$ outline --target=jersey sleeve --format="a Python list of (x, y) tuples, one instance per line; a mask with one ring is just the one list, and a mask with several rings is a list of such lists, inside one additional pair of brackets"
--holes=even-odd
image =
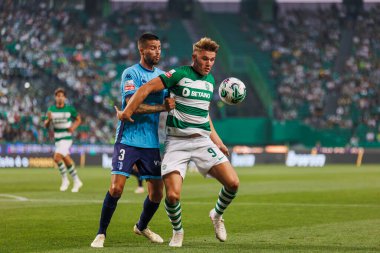
[(168, 89), (175, 86), (184, 76), (184, 73), (178, 68), (174, 69), (173, 69), (163, 74), (159, 75), (165, 87)]
[(70, 110), (71, 112), (71, 117), (76, 118), (78, 115), (78, 113), (76, 109), (74, 108), (76, 107), (71, 106)]
[(123, 72), (121, 81), (120, 86), (122, 96), (125, 97), (133, 95), (136, 91), (138, 87), (137, 88), (138, 81), (136, 73), (133, 69), (129, 68)]

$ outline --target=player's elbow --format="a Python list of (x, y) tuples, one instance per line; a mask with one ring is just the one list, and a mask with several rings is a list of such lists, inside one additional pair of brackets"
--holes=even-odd
[(81, 117), (77, 117), (77, 119), (76, 120), (78, 125), (80, 125), (82, 122)]
[(157, 77), (153, 79), (146, 85), (148, 89), (149, 89), (151, 93), (153, 93), (161, 91), (165, 89), (165, 87), (162, 81), (159, 77)]

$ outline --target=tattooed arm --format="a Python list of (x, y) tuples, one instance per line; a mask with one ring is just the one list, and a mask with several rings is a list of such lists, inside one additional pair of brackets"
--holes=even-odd
[[(175, 108), (175, 100), (172, 98), (166, 98), (164, 104), (148, 105), (150, 104), (140, 104), (136, 110), (135, 113), (138, 114), (145, 114), (161, 112), (165, 111), (169, 111)], [(127, 104), (130, 99), (130, 96), (126, 98), (126, 102)]]

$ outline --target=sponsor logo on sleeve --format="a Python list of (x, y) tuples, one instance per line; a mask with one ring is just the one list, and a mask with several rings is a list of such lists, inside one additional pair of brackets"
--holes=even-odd
[(173, 69), (165, 73), (165, 75), (166, 77), (171, 78), (172, 74), (176, 71)]
[(133, 90), (135, 89), (135, 85), (133, 81), (134, 80), (127, 80), (124, 84), (124, 91), (128, 91)]

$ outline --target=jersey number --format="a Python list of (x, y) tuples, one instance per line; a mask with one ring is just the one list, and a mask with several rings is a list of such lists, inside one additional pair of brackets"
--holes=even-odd
[(216, 152), (212, 149), (214, 148), (208, 148), (207, 150), (211, 155), (212, 153), (212, 157), (216, 157), (217, 156)]
[(124, 149), (120, 149), (120, 154), (118, 158), (120, 160), (124, 160), (125, 152), (125, 150)]

